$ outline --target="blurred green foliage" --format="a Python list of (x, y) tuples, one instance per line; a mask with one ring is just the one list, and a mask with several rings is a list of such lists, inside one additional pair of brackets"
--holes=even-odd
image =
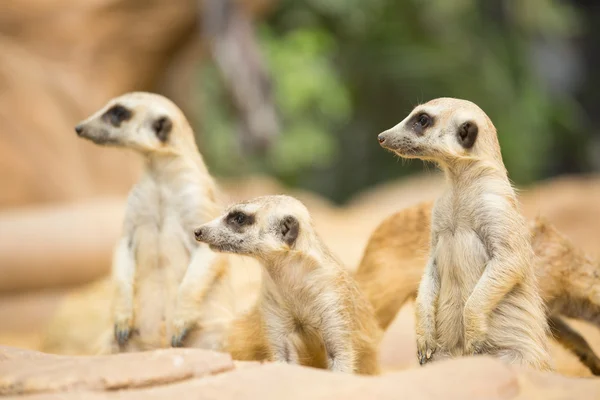
[[(553, 170), (553, 159), (561, 152), (579, 152), (586, 141), (580, 122), (581, 112), (569, 92), (550, 92), (536, 69), (532, 54), (536, 43), (567, 39), (576, 34), (579, 24), (576, 11), (565, 2), (546, 0), (453, 0), (280, 0), (277, 9), (258, 27), (263, 50), (273, 76), (276, 100), (282, 122), (281, 136), (265, 155), (248, 155), (238, 149), (235, 116), (229, 108), (216, 72), (210, 65), (202, 69), (199, 89), (203, 96), (201, 140), (208, 163), (216, 175), (236, 175), (260, 172), (274, 175), (288, 184), (315, 190), (340, 203), (356, 192), (374, 184), (423, 169), (418, 161), (402, 167), (396, 157), (382, 150), (376, 140), (377, 134), (402, 120), (416, 104), (438, 97), (456, 97), (468, 99), (480, 105), (493, 120), (498, 130), (505, 163), (513, 180), (521, 185), (548, 176)], [(578, 135), (578, 141), (565, 141), (563, 135)]]

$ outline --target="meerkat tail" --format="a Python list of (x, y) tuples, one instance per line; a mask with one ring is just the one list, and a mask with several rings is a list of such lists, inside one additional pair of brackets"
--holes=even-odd
[(354, 276), (359, 286), (372, 305), (380, 327), (384, 330), (388, 327), (396, 316), (399, 310), (406, 302), (415, 298), (418, 286), (423, 273), (429, 248), (429, 232), (431, 221), (431, 215), (432, 203), (422, 203), (390, 216), (382, 222), (371, 236), (359, 266)]
[(577, 356), (580, 361), (596, 376), (600, 376), (600, 358), (596, 355), (591, 347), (585, 339), (576, 331), (567, 324), (563, 319), (556, 315), (550, 315), (548, 320), (553, 337), (557, 341), (565, 348)]

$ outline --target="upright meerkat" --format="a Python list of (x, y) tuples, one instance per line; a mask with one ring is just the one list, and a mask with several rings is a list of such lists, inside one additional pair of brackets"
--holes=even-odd
[(538, 369), (550, 369), (546, 334), (548, 330), (543, 304), (539, 294), (533, 264), (533, 253), (527, 228), (524, 219), (519, 212), (515, 193), (508, 179), (501, 155), (495, 129), (489, 118), (477, 105), (464, 100), (444, 98), (431, 101), (415, 108), (411, 114), (396, 126), (377, 136), (382, 146), (405, 158), (418, 158), (436, 162), (445, 172), (448, 188), (435, 203), (431, 223), (431, 252), (420, 283), (416, 303), (416, 327), (418, 356), (421, 365), (434, 358), (485, 353), (494, 355), (510, 363), (522, 364)]
[[(262, 350), (263, 342), (254, 340), (248, 346), (256, 345), (257, 353), (250, 352), (252, 358), (259, 358), (267, 353), (272, 360), (327, 368), (334, 371), (367, 374), (379, 373), (378, 348), (381, 334), (371, 306), (345, 268), (338, 262), (315, 232), (309, 212), (301, 202), (289, 196), (267, 196), (234, 205), (222, 216), (200, 227), (195, 231), (196, 239), (206, 243), (214, 250), (251, 256), (259, 260), (263, 266), (263, 280), (261, 293), (256, 306), (243, 321), (255, 321), (252, 336), (265, 337), (267, 346)], [(251, 349), (242, 349), (247, 353)]]
[[(580, 251), (549, 223), (542, 219), (538, 218), (529, 224), (532, 245), (535, 256), (534, 265), (542, 298), (550, 314), (548, 318), (553, 337), (576, 356), (596, 375), (600, 375), (600, 360), (586, 340), (561, 319), (562, 315), (589, 321), (600, 327), (600, 264)], [(431, 217), (433, 204), (429, 202), (408, 207), (386, 218), (375, 230), (369, 240), (355, 275), (360, 288), (372, 304), (381, 328), (386, 330), (405, 303), (416, 298), (420, 279), (423, 274), (430, 246)]]
[(75, 127), (78, 135), (100, 145), (107, 145), (132, 149), (143, 157), (146, 171), (129, 194), (122, 236), (115, 250), (113, 265), (113, 278), (115, 289), (113, 302), (114, 338), (111, 351), (133, 351), (180, 345), (187, 334), (186, 345), (221, 349), (224, 328), (222, 314), (230, 304), (230, 296), (225, 295), (224, 277), (227, 272), (227, 259), (194, 240), (193, 230), (199, 225), (214, 218), (219, 212), (215, 199), (215, 186), (198, 151), (192, 130), (181, 110), (169, 100), (159, 95), (139, 92), (126, 94), (111, 100), (101, 109)]

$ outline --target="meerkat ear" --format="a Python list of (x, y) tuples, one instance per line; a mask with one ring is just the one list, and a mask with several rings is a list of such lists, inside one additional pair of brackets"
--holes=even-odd
[(280, 232), (282, 236), (283, 241), (291, 247), (295, 242), (298, 236), (299, 232), (299, 223), (297, 219), (292, 216), (288, 215), (281, 220), (280, 225)]
[(167, 117), (162, 117), (153, 122), (152, 126), (155, 133), (157, 137), (161, 142), (165, 143), (167, 140), (172, 129), (172, 124), (171, 120)]
[(478, 133), (478, 126), (473, 122), (464, 122), (458, 129), (457, 136), (458, 141), (464, 149), (470, 149), (474, 144), (476, 140)]

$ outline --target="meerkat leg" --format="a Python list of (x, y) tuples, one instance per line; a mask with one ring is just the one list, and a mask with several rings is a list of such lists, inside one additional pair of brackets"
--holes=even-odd
[(294, 364), (300, 364), (295, 342), (290, 329), (291, 324), (287, 323), (280, 317), (273, 314), (269, 318), (265, 318), (266, 324), (266, 331), (270, 349), (271, 351), (271, 357), (273, 361), (278, 362)]
[(113, 303), (114, 336), (118, 346), (123, 346), (128, 340), (131, 334), (133, 326), (134, 311), (134, 291), (135, 261), (134, 256), (130, 248), (129, 238), (123, 238), (118, 244), (114, 255), (113, 266), (113, 279), (115, 287), (115, 291)]
[(529, 357), (525, 354), (513, 349), (492, 350), (488, 353), (493, 355), (505, 363), (511, 365), (518, 365), (523, 366), (534, 369), (540, 371), (553, 371), (553, 369), (549, 362), (545, 360), (541, 360)]
[(492, 351), (489, 353), (494, 355), (494, 356), (507, 364), (514, 365), (526, 365), (524, 358), (519, 352), (512, 349), (501, 349), (503, 350)]
[(437, 348), (436, 337), (436, 318), (435, 311), (440, 287), (439, 277), (434, 259), (430, 258), (426, 266), (423, 276), (419, 285), (417, 296), (415, 302), (416, 331), (417, 345), (417, 353), (419, 362), (422, 366), (431, 359)]
[(332, 304), (324, 306), (324, 312), (322, 318), (322, 335), (325, 352), (327, 359), (327, 366), (330, 371), (351, 373), (355, 371), (356, 352), (354, 348), (347, 321), (340, 315), (340, 310)]
[(465, 350), (466, 354), (477, 354), (483, 349), (487, 334), (488, 323), (488, 319), (491, 313), (501, 301), (521, 279), (521, 275), (518, 268), (511, 266), (519, 264), (510, 262), (510, 260), (500, 260), (496, 258), (492, 258), (488, 263), (482, 275), (468, 299), (465, 305), (463, 317), (465, 330)]
[(565, 348), (575, 354), (584, 365), (587, 366), (594, 375), (600, 375), (600, 358), (598, 358), (586, 340), (577, 332), (558, 316), (554, 315), (548, 317), (551, 330), (554, 338)]
[(323, 337), (325, 346), (325, 349), (327, 357), (328, 369), (335, 372), (354, 373), (356, 355), (352, 345), (351, 337), (342, 333), (333, 333), (324, 333)]
[(278, 362), (293, 364), (299, 365), (299, 359), (297, 351), (294, 346), (293, 342), (286, 337), (283, 338), (273, 339), (271, 343), (273, 359), (273, 361)]
[(201, 304), (221, 271), (222, 266), (219, 262), (219, 256), (204, 244), (196, 249), (178, 290), (174, 316), (172, 323), (172, 336), (171, 343), (173, 347), (181, 347), (188, 332), (196, 326), (201, 316), (202, 309)]

